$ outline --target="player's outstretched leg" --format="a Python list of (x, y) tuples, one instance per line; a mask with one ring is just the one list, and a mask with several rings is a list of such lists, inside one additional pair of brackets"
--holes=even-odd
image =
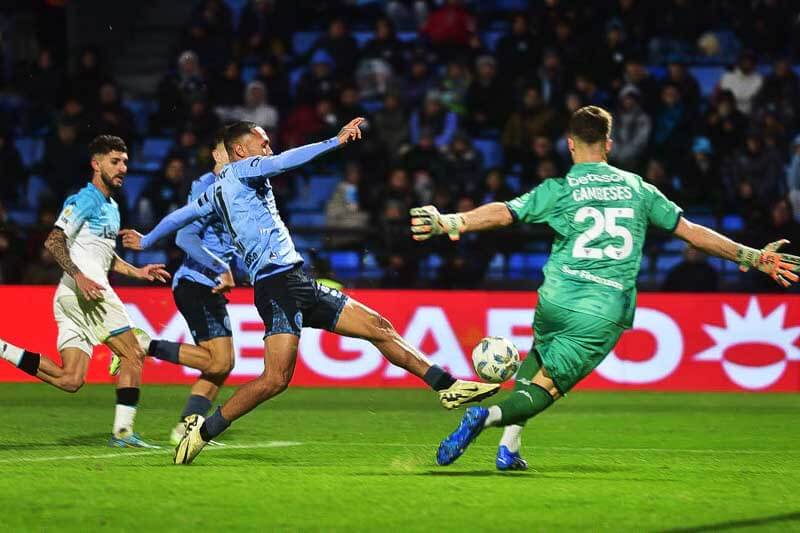
[(348, 298), (335, 325), (334, 332), (342, 335), (366, 339), (372, 343), (391, 363), (404, 369), (421, 379), (435, 391), (439, 392), (440, 401), (445, 408), (453, 409), (467, 403), (478, 402), (499, 392), (500, 385), (487, 383), (457, 380), (448, 372), (437, 365), (432, 365), (426, 357), (402, 338), (389, 321), (376, 312), (352, 298)]
[(89, 353), (75, 347), (64, 347), (60, 352), (62, 366), (42, 354), (26, 350), (16, 346), (0, 338), (0, 358), (4, 359), (16, 366), (22, 371), (62, 390), (72, 393), (76, 392), (82, 387), (90, 359)]
[(286, 390), (291, 380), (295, 366), (299, 336), (293, 333), (276, 333), (265, 338), (265, 369), (261, 376), (239, 387), (231, 398), (206, 419), (199, 415), (192, 415), (186, 419), (186, 431), (183, 438), (175, 449), (174, 464), (190, 464), (208, 443), (227, 429), (230, 424), (262, 403)]
[(133, 331), (129, 329), (107, 338), (104, 342), (112, 351), (120, 357), (120, 368), (116, 391), (116, 406), (113, 430), (109, 443), (111, 447), (132, 448), (159, 448), (144, 441), (139, 434), (134, 431), (134, 421), (140, 394), (141, 376), (145, 353)]

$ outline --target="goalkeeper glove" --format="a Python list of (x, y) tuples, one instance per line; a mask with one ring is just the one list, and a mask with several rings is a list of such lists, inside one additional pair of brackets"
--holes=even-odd
[(745, 272), (752, 268), (756, 268), (769, 276), (784, 287), (788, 287), (791, 282), (798, 282), (799, 278), (796, 272), (800, 271), (800, 257), (794, 255), (776, 252), (781, 247), (790, 241), (783, 239), (769, 244), (760, 250), (744, 246), (740, 246), (737, 252), (737, 260), (740, 270)]
[(451, 240), (459, 240), (461, 231), (464, 231), (465, 223), (463, 216), (459, 214), (440, 214), (435, 206), (427, 206), (410, 209), (411, 221), (411, 229), (414, 240), (421, 241), (426, 240), (432, 236), (446, 233)]

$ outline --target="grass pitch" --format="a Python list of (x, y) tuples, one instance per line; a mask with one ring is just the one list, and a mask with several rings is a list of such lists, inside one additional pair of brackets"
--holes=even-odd
[(105, 448), (112, 419), (113, 388), (89, 385), (73, 397), (39, 384), (3, 384), (0, 388), (0, 519), (3, 530), (84, 531), (102, 529), (131, 531), (304, 530), (327, 531), (498, 531), (633, 530), (637, 531), (800, 530), (800, 456), (798, 418), (800, 395), (605, 393), (576, 392), (527, 425), (523, 450), (533, 469), (524, 473), (500, 474), (493, 467), (499, 430), (486, 431), (457, 463), (445, 468), (435, 465), (434, 453), (439, 440), (456, 426), (461, 414), (442, 411), (431, 393), (421, 390), (329, 390), (293, 389), (240, 420), (224, 435), (225, 449), (206, 449), (191, 467), (174, 466), (166, 439), (189, 388), (145, 386), (136, 427), (144, 436), (168, 448), (156, 451), (130, 451)]

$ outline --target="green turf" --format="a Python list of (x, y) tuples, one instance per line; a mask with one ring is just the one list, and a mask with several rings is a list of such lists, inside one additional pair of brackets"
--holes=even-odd
[[(421, 390), (291, 390), (239, 421), (223, 438), (231, 447), (204, 451), (190, 468), (171, 465), (171, 450), (132, 453), (105, 447), (112, 411), (113, 391), (108, 386), (88, 386), (72, 397), (41, 385), (5, 385), (0, 386), (0, 522), (3, 530), (108, 530), (149, 531), (284, 530), (483, 531), (638, 530), (800, 530), (800, 457), (798, 419), (800, 395), (595, 393), (577, 392), (528, 425), (523, 450), (533, 469), (525, 473), (501, 474), (494, 470), (494, 456), (499, 430), (486, 431), (457, 463), (443, 469), (434, 463), (436, 443), (455, 426), (461, 414), (442, 411), (431, 394)], [(186, 395), (186, 387), (146, 387), (136, 427), (144, 435), (163, 444)]]

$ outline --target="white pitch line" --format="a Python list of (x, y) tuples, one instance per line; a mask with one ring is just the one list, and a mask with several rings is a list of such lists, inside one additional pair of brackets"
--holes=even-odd
[[(0, 459), (0, 463), (44, 462), (51, 461), (64, 461), (90, 459), (100, 459), (125, 458), (137, 456), (155, 455), (174, 452), (172, 447), (163, 447), (165, 448), (139, 451), (120, 451), (115, 453), (111, 453), (87, 455), (78, 455), (35, 457), (21, 457), (13, 459)], [(274, 448), (296, 446), (304, 444), (296, 441), (268, 441), (268, 442), (248, 444), (230, 444), (223, 446), (216, 447), (212, 446), (205, 449), (207, 450), (240, 449), (253, 449)]]

